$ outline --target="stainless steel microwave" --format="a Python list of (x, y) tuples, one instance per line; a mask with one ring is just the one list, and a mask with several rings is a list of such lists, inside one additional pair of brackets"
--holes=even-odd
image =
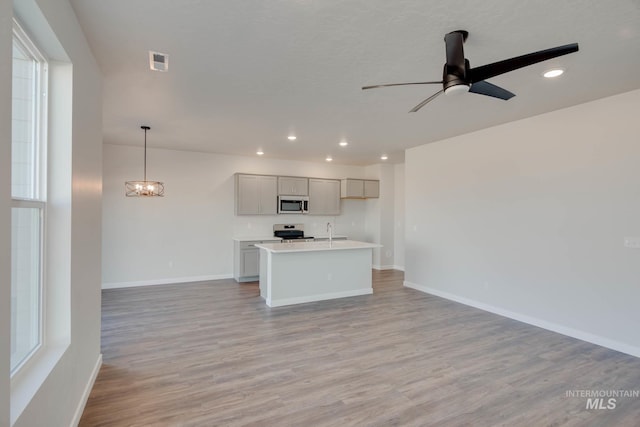
[(305, 196), (278, 196), (278, 214), (304, 214), (308, 213), (309, 198)]

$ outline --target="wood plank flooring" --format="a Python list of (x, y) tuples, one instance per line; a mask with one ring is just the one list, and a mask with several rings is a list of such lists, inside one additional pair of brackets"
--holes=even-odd
[(587, 397), (567, 397), (567, 390), (640, 390), (640, 359), (629, 356), (403, 287), (401, 271), (374, 272), (374, 295), (269, 309), (259, 295), (258, 283), (238, 284), (231, 280), (110, 290), (103, 290), (102, 347), (104, 362), (81, 419), (80, 426), (528, 426), (640, 426), (640, 398), (616, 398), (616, 409), (586, 409)]

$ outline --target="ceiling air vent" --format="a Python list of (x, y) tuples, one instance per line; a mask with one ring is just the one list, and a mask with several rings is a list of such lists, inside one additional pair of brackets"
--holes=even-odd
[(154, 71), (158, 71), (165, 72), (168, 70), (168, 55), (159, 52), (149, 51), (149, 57), (150, 69)]

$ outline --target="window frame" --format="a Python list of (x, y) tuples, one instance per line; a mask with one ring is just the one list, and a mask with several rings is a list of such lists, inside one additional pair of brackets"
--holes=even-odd
[(46, 327), (46, 268), (47, 204), (47, 181), (48, 173), (47, 169), (48, 97), (49, 82), (48, 61), (42, 51), (33, 41), (14, 17), (13, 21), (12, 36), (13, 43), (17, 43), (23, 52), (29, 56), (37, 65), (34, 78), (33, 98), (34, 102), (33, 111), (33, 130), (34, 148), (32, 158), (33, 169), (31, 198), (15, 197), (12, 188), (11, 208), (23, 208), (38, 209), (40, 213), (38, 248), (39, 262), (37, 275), (38, 281), (38, 295), (37, 300), (38, 324), (37, 344), (14, 366), (10, 366), (10, 375), (12, 379), (17, 374), (45, 347), (47, 334)]

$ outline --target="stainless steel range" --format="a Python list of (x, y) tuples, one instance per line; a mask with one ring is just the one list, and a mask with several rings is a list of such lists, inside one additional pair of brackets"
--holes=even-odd
[(311, 242), (315, 239), (311, 236), (305, 236), (304, 231), (304, 224), (274, 224), (273, 228), (274, 232), (274, 236), (282, 238), (282, 243), (303, 242)]

